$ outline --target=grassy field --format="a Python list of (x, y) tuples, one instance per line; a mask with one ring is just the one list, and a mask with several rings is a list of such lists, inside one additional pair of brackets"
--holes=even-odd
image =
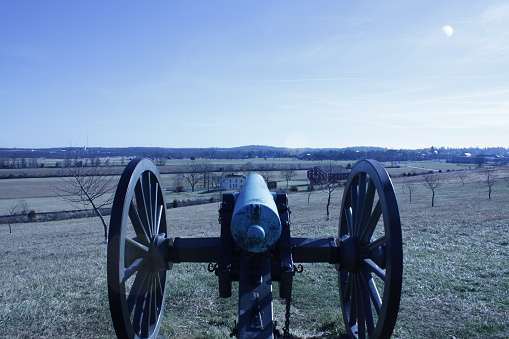
[[(500, 179), (494, 186), (491, 200), (487, 200), (487, 188), (482, 182), (482, 173), (470, 170), (463, 186), (456, 172), (442, 173), (443, 184), (436, 192), (435, 207), (431, 208), (431, 192), (422, 185), (422, 177), (395, 178), (394, 183), (399, 200), (404, 242), (404, 277), (401, 308), (393, 338), (509, 338), (509, 207), (509, 185)], [(106, 283), (106, 247), (102, 241), (101, 225), (96, 218), (54, 222), (14, 224), (10, 235), (7, 225), (0, 225), (0, 338), (44, 338), (67, 337), (110, 338), (115, 336), (110, 320)], [(176, 264), (169, 275), (165, 315), (160, 334), (168, 338), (224, 338), (228, 336), (236, 318), (237, 297), (218, 299), (217, 278), (206, 270), (206, 264)], [(298, 337), (335, 337), (343, 331), (335, 269), (328, 264), (305, 264), (304, 272), (295, 276), (291, 324), (291, 332)], [(325, 221), (325, 192), (316, 191), (311, 194), (309, 204), (307, 192), (289, 195), (292, 212), (292, 236), (327, 237), (336, 235), (342, 191), (335, 192), (332, 221)], [(191, 237), (216, 236), (220, 233), (217, 218), (218, 203), (169, 210), (171, 236)], [(283, 323), (284, 306), (278, 299), (274, 301), (275, 319)], [(410, 184), (413, 189), (410, 204), (408, 187), (403, 191), (404, 184)], [(279, 292), (275, 283), (274, 296)]]

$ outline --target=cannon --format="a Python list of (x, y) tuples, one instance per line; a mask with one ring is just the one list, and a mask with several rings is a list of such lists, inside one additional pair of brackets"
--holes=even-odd
[[(401, 226), (396, 196), (390, 178), (381, 164), (372, 160), (362, 160), (354, 166), (345, 185), (337, 234), (327, 238), (297, 238), (291, 236), (288, 197), (285, 193), (270, 193), (261, 175), (251, 174), (239, 193), (224, 193), (219, 211), (220, 237), (186, 238), (170, 236), (161, 177), (155, 165), (149, 159), (133, 159), (125, 169), (118, 184), (113, 203), (108, 240), (107, 260), (108, 292), (111, 317), (118, 338), (157, 338), (165, 304), (167, 276), (174, 264), (190, 262), (209, 263), (209, 270), (217, 274), (219, 295), (224, 298), (232, 296), (232, 282), (238, 282), (238, 320), (231, 334), (241, 338), (273, 338), (279, 336), (290, 337), (289, 320), (293, 278), (301, 263), (328, 263), (337, 271), (339, 300), (348, 338), (390, 338), (396, 323), (401, 293), (403, 262)], [(286, 299), (285, 326), (281, 335), (273, 321), (272, 282), (279, 282), (279, 297)]]

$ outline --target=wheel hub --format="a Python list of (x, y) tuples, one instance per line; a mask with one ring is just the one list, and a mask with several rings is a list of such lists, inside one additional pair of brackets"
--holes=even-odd
[(360, 258), (359, 251), (358, 238), (345, 236), (345, 237), (338, 239), (339, 241), (340, 258), (339, 263), (339, 270), (350, 272), (357, 272), (359, 268), (358, 262)]
[(151, 241), (148, 254), (149, 270), (152, 272), (157, 272), (168, 269), (167, 267), (168, 265), (166, 258), (168, 251), (169, 243), (169, 239), (165, 238), (163, 233), (155, 236)]

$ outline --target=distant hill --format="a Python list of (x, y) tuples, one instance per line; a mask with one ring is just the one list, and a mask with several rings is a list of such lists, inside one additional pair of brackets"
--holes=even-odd
[[(453, 160), (458, 161), (466, 157), (482, 157), (506, 163), (509, 158), (509, 150), (503, 147), (481, 148), (436, 148), (432, 147), (418, 150), (400, 149), (396, 150), (372, 146), (361, 146), (338, 148), (307, 148), (301, 149), (269, 146), (265, 145), (247, 145), (238, 147), (224, 148), (213, 147), (207, 148), (176, 148), (154, 147), (129, 147), (119, 148), (97, 147), (81, 148), (84, 157), (94, 158), (98, 157), (103, 158), (121, 157), (125, 158), (146, 157), (154, 159), (238, 159), (261, 158), (298, 158), (306, 160), (323, 160), (327, 159), (338, 160), (356, 160), (366, 158), (376, 159), (380, 161), (392, 161), (438, 159)], [(62, 147), (53, 148), (0, 148), (0, 168), (25, 167), (30, 167), (28, 159), (66, 159), (71, 149), (75, 150), (78, 148)]]

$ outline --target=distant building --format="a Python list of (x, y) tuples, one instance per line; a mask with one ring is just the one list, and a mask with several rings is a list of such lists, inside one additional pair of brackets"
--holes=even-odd
[(246, 177), (242, 175), (237, 175), (232, 174), (225, 176), (221, 181), (221, 190), (241, 190), (246, 179)]
[(334, 172), (330, 173), (326, 173), (323, 169), (317, 166), (307, 171), (307, 176), (310, 181), (310, 184), (315, 185), (324, 184), (328, 182), (336, 182), (342, 180), (347, 180), (350, 172), (349, 170), (342, 166), (337, 166)]

